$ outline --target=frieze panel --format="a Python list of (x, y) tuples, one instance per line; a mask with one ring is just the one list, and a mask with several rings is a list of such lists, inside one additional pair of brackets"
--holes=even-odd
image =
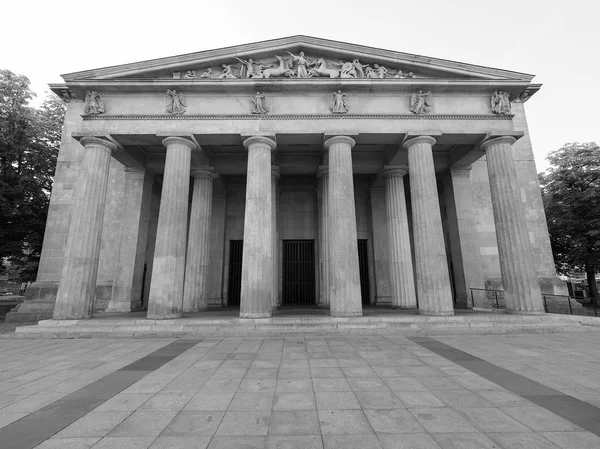
[(267, 79), (278, 78), (301, 79), (315, 78), (346, 79), (374, 79), (425, 78), (399, 67), (388, 67), (375, 60), (362, 62), (357, 57), (351, 60), (339, 60), (314, 54), (306, 55), (302, 51), (296, 54), (286, 51), (287, 54), (275, 55), (273, 57), (256, 59), (233, 56), (231, 60), (214, 67), (191, 67), (181, 70), (172, 72), (173, 79), (180, 80), (233, 79)]
[(392, 115), (355, 115), (347, 114), (325, 115), (321, 114), (313, 115), (297, 115), (277, 114), (275, 115), (169, 115), (82, 115), (83, 120), (132, 120), (136, 121), (141, 120), (324, 120), (339, 119), (362, 120), (469, 120), (489, 120), (493, 121), (502, 120), (511, 120), (515, 115), (406, 115), (408, 114)]

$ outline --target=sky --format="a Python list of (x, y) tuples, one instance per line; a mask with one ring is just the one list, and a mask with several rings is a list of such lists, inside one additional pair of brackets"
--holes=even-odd
[(593, 0), (505, 0), (498, 2), (475, 0), (424, 0), (409, 2), (384, 0), (308, 0), (293, 2), (266, 0), (193, 1), (185, 0), (170, 1), (108, 0), (97, 2), (82, 0), (7, 1), (2, 7), (0, 67), (28, 77), (40, 103), (48, 90), (47, 83), (62, 83), (61, 74), (254, 42), (300, 34), (537, 75), (532, 82), (544, 85), (525, 105), (538, 172), (547, 168), (546, 154), (569, 142), (600, 142), (599, 107), (600, 103), (600, 27), (596, 24), (600, 13), (600, 3)]

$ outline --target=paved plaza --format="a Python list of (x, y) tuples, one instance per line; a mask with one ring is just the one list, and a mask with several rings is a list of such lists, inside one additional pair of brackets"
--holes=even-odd
[(397, 334), (269, 337), (184, 339), (0, 339), (0, 449), (26, 448), (59, 449), (93, 448), (236, 449), (246, 448), (359, 449), (379, 448), (392, 449), (530, 449), (600, 449), (600, 331), (591, 328), (584, 332), (563, 332), (552, 334), (487, 335), (408, 337)]

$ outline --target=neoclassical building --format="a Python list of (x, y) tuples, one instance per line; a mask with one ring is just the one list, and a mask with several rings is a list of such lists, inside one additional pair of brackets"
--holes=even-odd
[(269, 317), (275, 308), (309, 306), (327, 308), (332, 316), (358, 316), (366, 305), (417, 309), (424, 315), (452, 315), (455, 309), (471, 307), (469, 288), (504, 289), (507, 311), (515, 313), (543, 313), (541, 294), (567, 292), (555, 273), (523, 103), (541, 87), (532, 83), (533, 75), (303, 36), (292, 37), (63, 75), (64, 84), (50, 85), (68, 104), (38, 275), (19, 309), (9, 313), (8, 321), (90, 318), (96, 311), (123, 312), (147, 310), (147, 318), (172, 318), (218, 306), (239, 307), (239, 317)]

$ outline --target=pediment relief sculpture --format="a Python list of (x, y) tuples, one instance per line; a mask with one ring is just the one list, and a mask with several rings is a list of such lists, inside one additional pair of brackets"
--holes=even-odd
[(250, 110), (251, 114), (256, 114), (263, 115), (269, 112), (269, 108), (267, 106), (266, 101), (266, 97), (264, 93), (257, 92), (250, 100)]
[[(392, 79), (415, 78), (414, 72), (405, 72), (398, 68), (390, 68), (378, 63), (363, 64), (358, 58), (354, 58), (351, 62), (316, 56), (309, 57), (302, 51), (297, 54), (287, 51), (288, 56), (275, 55), (271, 58), (254, 59), (250, 58), (246, 59), (235, 56), (231, 58), (238, 62), (225, 63), (218, 67), (212, 67), (201, 69), (179, 71), (173, 72), (173, 79), (259, 79), (282, 78), (303, 79), (321, 77), (336, 79)], [(199, 77), (195, 74), (198, 70), (202, 73)]]
[(511, 107), (510, 96), (508, 92), (499, 91), (497, 90), (492, 94), (491, 101), (491, 108), (493, 113), (500, 115), (511, 115)]
[(96, 115), (101, 114), (105, 112), (105, 107), (102, 99), (99, 93), (95, 91), (87, 91), (85, 100), (84, 109), (84, 113), (87, 115)]
[(410, 111), (418, 115), (426, 114), (430, 112), (432, 105), (431, 92), (423, 93), (421, 89), (418, 92), (411, 95), (410, 102)]
[(345, 114), (349, 111), (348, 98), (348, 94), (344, 93), (340, 90), (333, 92), (332, 96), (330, 100), (330, 109), (332, 113), (337, 114)]
[(180, 115), (186, 112), (187, 104), (186, 106), (185, 101), (181, 93), (177, 93), (175, 89), (168, 89), (167, 92), (168, 102), (166, 110), (169, 114)]

